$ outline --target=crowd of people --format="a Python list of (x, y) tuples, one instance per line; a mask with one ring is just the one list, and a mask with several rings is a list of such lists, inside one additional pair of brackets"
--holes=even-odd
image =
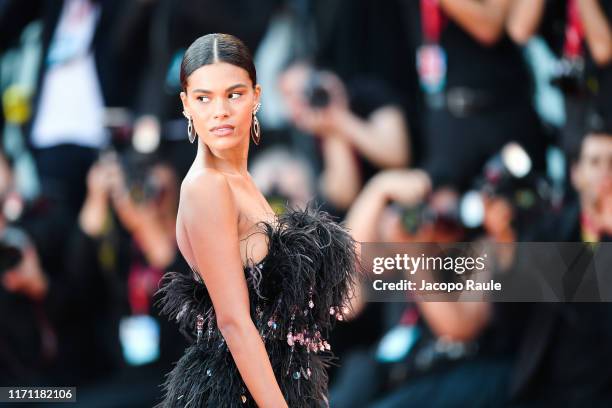
[[(356, 241), (381, 243), (468, 242), (487, 244), (544, 241), (604, 244), (612, 238), (612, 2), (608, 0), (270, 0), (259, 1), (77, 0), (0, 0), (0, 90), (2, 94), (0, 179), (0, 385), (78, 385), (78, 400), (88, 406), (150, 406), (161, 399), (159, 385), (188, 342), (159, 313), (156, 291), (164, 271), (190, 272), (176, 247), (175, 224), (181, 181), (197, 152), (187, 137), (187, 124), (181, 113), (179, 65), (187, 44), (207, 32), (226, 32), (241, 38), (254, 53), (262, 89), (262, 142), (252, 149), (251, 174), (275, 211), (315, 202), (347, 225)], [(571, 296), (561, 303), (426, 302), (408, 298), (404, 303), (356, 302), (350, 321), (339, 322), (331, 341), (340, 363), (330, 371), (330, 407), (483, 406), (540, 406), (547, 403), (605, 405), (612, 402), (612, 306), (604, 301), (574, 302)], [(511, 269), (518, 255), (509, 252), (506, 266)]]

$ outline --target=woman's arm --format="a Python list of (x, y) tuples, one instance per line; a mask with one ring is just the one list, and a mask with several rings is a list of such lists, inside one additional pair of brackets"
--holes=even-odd
[(499, 40), (504, 32), (505, 24), (511, 0), (439, 0), (440, 5), (447, 15), (451, 18), (479, 42), (484, 45), (493, 45)]
[(197, 269), (203, 280), (211, 297), (217, 320), (218, 327), (226, 342), (239, 371), (252, 396), (260, 407), (287, 407), (279, 386), (276, 380), (263, 342), (251, 318), (247, 285), (240, 256), (238, 229), (237, 223), (238, 211), (229, 185), (222, 174), (208, 170), (198, 175), (190, 183), (184, 184), (181, 194), (181, 215), (195, 258)]
[(513, 0), (510, 10), (508, 20), (506, 25), (506, 29), (510, 37), (518, 44), (526, 44), (533, 35), (537, 32), (543, 16), (545, 7), (545, 0)]
[(597, 0), (578, 0), (578, 6), (586, 41), (592, 56), (597, 65), (602, 66), (607, 65), (612, 59), (612, 31), (610, 24), (599, 3)]

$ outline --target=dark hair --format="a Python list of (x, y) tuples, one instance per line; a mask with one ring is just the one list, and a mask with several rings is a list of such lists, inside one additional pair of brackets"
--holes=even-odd
[(200, 37), (191, 44), (185, 53), (181, 64), (180, 75), (180, 80), (183, 91), (187, 90), (187, 79), (194, 71), (203, 66), (219, 62), (225, 62), (244, 69), (247, 71), (254, 87), (256, 83), (256, 71), (252, 56), (249, 50), (243, 42), (233, 35), (227, 34), (214, 33)]
[(573, 149), (569, 149), (568, 156), (570, 163), (577, 163), (580, 159), (585, 140), (591, 136), (606, 137), (612, 137), (612, 118), (602, 113), (601, 110), (593, 108), (588, 108), (585, 116), (583, 128), (583, 134), (579, 144), (573, 147)]

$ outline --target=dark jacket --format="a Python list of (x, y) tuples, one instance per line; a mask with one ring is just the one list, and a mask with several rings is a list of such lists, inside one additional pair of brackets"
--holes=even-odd
[[(612, 351), (609, 346), (612, 342), (612, 303), (567, 302), (565, 303), (540, 303), (532, 304), (527, 315), (526, 327), (520, 346), (511, 387), (511, 392), (517, 401), (549, 401), (557, 400), (569, 405), (588, 402), (612, 401)], [(580, 221), (580, 208), (578, 204), (569, 204), (561, 213), (544, 219), (531, 241), (569, 242), (582, 243)], [(573, 275), (582, 273), (593, 259), (593, 254), (587, 245), (578, 245), (565, 248), (564, 259), (572, 259), (574, 264), (569, 264), (564, 276), (564, 282), (570, 286), (579, 284), (579, 279), (585, 279), (584, 275), (577, 277)], [(608, 237), (604, 237), (603, 241), (609, 241)]]

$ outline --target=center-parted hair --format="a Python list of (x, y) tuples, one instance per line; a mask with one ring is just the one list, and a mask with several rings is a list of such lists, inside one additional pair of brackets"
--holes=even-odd
[(254, 87), (256, 83), (256, 71), (252, 56), (248, 48), (241, 40), (234, 36), (229, 34), (214, 33), (200, 37), (191, 44), (185, 53), (181, 64), (180, 75), (180, 80), (183, 91), (186, 91), (188, 78), (194, 71), (203, 66), (219, 62), (223, 62), (231, 64), (244, 69), (247, 71)]

